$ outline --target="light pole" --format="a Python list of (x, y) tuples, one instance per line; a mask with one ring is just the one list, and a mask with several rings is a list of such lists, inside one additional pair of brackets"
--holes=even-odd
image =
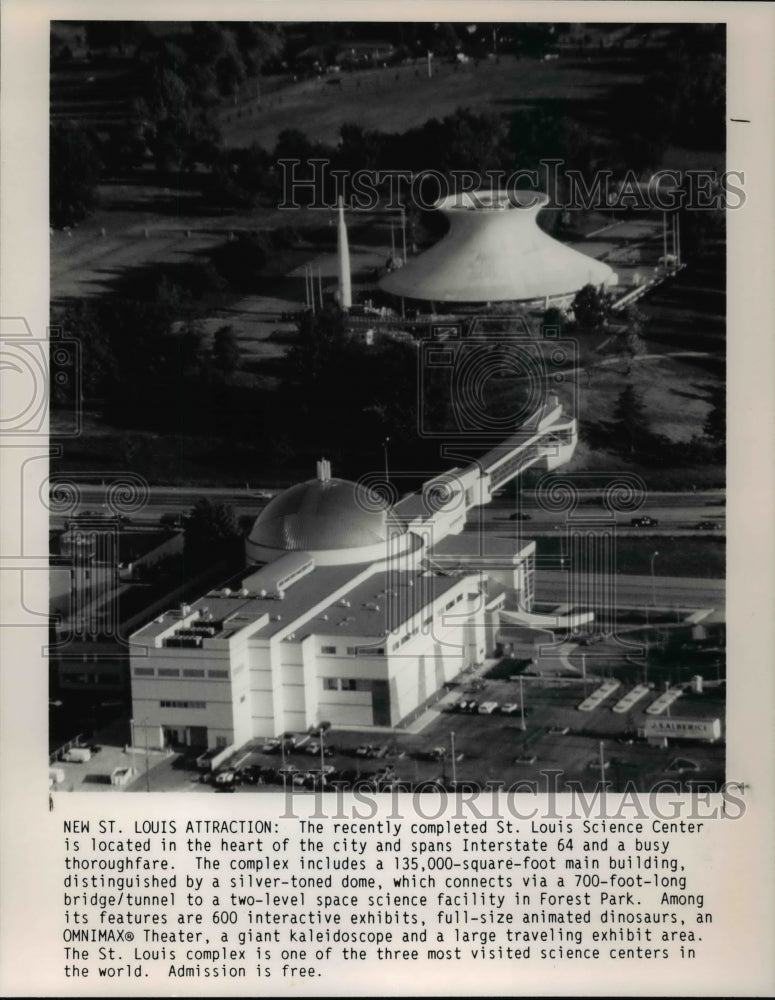
[(604, 790), (605, 786), (605, 769), (604, 744), (602, 739), (599, 744), (600, 763), (601, 781), (601, 786)]
[(150, 793), (150, 783), (149, 760), (148, 735), (148, 721), (147, 718), (143, 720), (144, 733), (145, 755), (146, 791)]
[(385, 467), (385, 475), (386, 483), (390, 484), (389, 483), (388, 454), (388, 450), (387, 446), (390, 441), (390, 437), (386, 437), (383, 442), (384, 459)]
[(455, 790), (457, 785), (456, 770), (455, 743), (455, 734), (452, 730), (450, 734), (451, 748), (451, 758), (452, 780), (453, 790)]
[(131, 766), (133, 774), (136, 774), (135, 742), (134, 737), (134, 720), (130, 718), (130, 728)]
[(524, 732), (526, 728), (525, 721), (524, 705), (523, 686), (523, 679), (521, 674), (519, 678), (520, 700), (521, 730)]
[(652, 605), (656, 608), (656, 593), (655, 586), (654, 563), (656, 558), (659, 554), (659, 551), (654, 551), (651, 557), (651, 571), (652, 593)]

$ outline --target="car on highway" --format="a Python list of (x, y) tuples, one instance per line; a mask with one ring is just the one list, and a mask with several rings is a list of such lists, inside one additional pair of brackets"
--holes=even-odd
[(532, 519), (531, 515), (523, 512), (515, 512), (509, 515), (509, 520), (519, 520), (523, 521)]
[(718, 522), (706, 520), (700, 522), (695, 526), (699, 530), (717, 530), (719, 526)]
[(442, 759), (445, 754), (445, 748), (437, 746), (426, 750), (421, 750), (415, 751), (412, 755), (415, 759), (423, 761), (437, 761)]
[(631, 526), (641, 527), (652, 526), (657, 526), (659, 523), (658, 519), (645, 515), (639, 516), (641, 517), (632, 518), (630, 522)]
[(186, 514), (169, 512), (162, 515), (159, 521), (160, 526), (169, 528), (178, 529), (185, 528), (188, 518)]

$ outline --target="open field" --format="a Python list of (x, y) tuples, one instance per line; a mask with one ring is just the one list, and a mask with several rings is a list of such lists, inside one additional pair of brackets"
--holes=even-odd
[(459, 65), (436, 60), (429, 80), (425, 59), (414, 64), (337, 74), (338, 84), (334, 86), (321, 79), (303, 80), (241, 110), (240, 118), (226, 110), (221, 125), (227, 145), (242, 146), (257, 142), (266, 148), (273, 147), (281, 131), (291, 126), (306, 133), (311, 139), (336, 144), (343, 121), (387, 132), (406, 131), (434, 117), (444, 117), (462, 106), (478, 111), (507, 111), (535, 107), (547, 102), (569, 103), (568, 113), (594, 121), (602, 128), (607, 127), (598, 107), (612, 88), (638, 82), (642, 78), (633, 65), (613, 58), (586, 61), (569, 56), (551, 62), (502, 56), (498, 61), (491, 59)]

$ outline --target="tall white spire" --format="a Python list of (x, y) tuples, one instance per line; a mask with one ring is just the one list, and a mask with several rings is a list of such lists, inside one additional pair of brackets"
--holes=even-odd
[(341, 309), (349, 309), (352, 305), (350, 265), (347, 232), (344, 216), (343, 200), (341, 195), (338, 200), (338, 263), (339, 297)]

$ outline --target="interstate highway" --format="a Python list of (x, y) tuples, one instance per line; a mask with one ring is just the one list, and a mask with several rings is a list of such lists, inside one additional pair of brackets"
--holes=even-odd
[[(723, 532), (725, 528), (724, 495), (722, 491), (652, 493), (638, 511), (616, 514), (617, 527), (641, 534), (658, 534), (670, 530), (693, 531), (702, 520), (718, 523), (718, 531)], [(164, 513), (187, 513), (200, 496), (232, 506), (238, 516), (259, 513), (269, 500), (258, 495), (260, 487), (241, 488), (182, 487), (151, 487), (148, 503), (138, 511), (124, 510), (131, 520), (146, 523), (157, 522)], [(488, 529), (520, 525), (524, 536), (559, 530), (569, 522), (567, 512), (548, 511), (537, 505), (532, 494), (526, 491), (521, 497), (520, 511), (528, 516), (523, 522), (510, 517), (517, 509), (513, 498), (495, 497), (489, 504), (469, 513), (469, 523), (476, 523), (477, 516)], [(93, 511), (102, 513), (108, 488), (100, 484), (86, 484), (76, 482), (80, 495), (80, 501), (71, 509), (52, 514), (54, 525), (77, 512)], [(587, 494), (574, 512), (571, 522), (581, 522), (587, 519), (598, 521), (607, 514), (598, 495)], [(648, 516), (659, 520), (658, 526), (636, 527), (630, 524), (632, 518)], [(274, 495), (281, 490), (273, 489), (268, 491)], [(67, 482), (69, 477), (63, 476), (60, 481)]]

